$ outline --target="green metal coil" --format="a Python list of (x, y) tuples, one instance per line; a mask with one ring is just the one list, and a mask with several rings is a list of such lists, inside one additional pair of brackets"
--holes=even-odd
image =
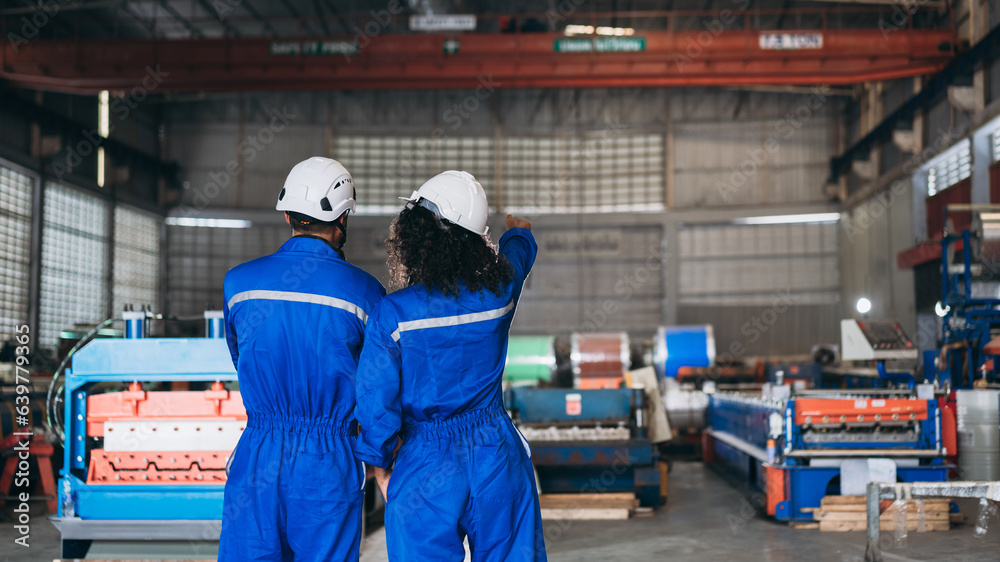
[(555, 336), (511, 336), (509, 340), (504, 375), (504, 381), (511, 384), (521, 385), (533, 383), (541, 380), (546, 382), (550, 381), (555, 370), (556, 362), (554, 344)]

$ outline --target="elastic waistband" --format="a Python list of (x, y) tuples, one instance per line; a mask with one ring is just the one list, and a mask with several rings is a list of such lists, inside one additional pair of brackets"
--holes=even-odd
[(402, 432), (404, 437), (427, 437), (445, 435), (455, 435), (491, 422), (501, 416), (506, 414), (502, 404), (495, 404), (486, 408), (469, 411), (443, 419), (418, 422), (404, 425)]
[(354, 436), (358, 434), (358, 425), (356, 420), (328, 420), (302, 416), (277, 416), (270, 414), (248, 413), (247, 428), (252, 429), (306, 433), (310, 432), (344, 436)]

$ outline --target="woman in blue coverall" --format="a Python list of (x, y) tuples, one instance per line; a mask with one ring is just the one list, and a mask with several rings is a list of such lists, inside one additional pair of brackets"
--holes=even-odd
[(390, 274), (398, 290), (382, 299), (369, 319), (357, 376), (356, 416), (361, 428), (355, 454), (376, 468), (376, 476), (386, 500), (387, 549), (391, 561), (463, 560), (466, 535), (474, 561), (546, 561), (539, 506), (528, 444), (513, 425), (502, 404), (502, 378), (510, 326), (524, 281), (538, 252), (528, 222), (508, 215), (498, 254), (489, 241), (486, 223), (488, 205), (483, 187), (467, 172), (448, 171), (432, 178), (411, 195), (406, 206), (394, 220), (388, 242)]

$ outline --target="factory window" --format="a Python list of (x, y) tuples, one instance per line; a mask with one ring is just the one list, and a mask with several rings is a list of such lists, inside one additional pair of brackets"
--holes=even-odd
[(0, 248), (0, 331), (0, 338), (6, 339), (10, 335), (13, 328), (26, 322), (28, 313), (28, 296), (30, 260), (30, 229), (32, 209), (32, 197), (36, 179), (0, 163), (0, 232), (4, 241)]
[[(584, 134), (505, 137), (497, 147), (492, 137), (447, 137), (443, 138), (400, 136), (344, 136), (337, 139), (335, 156), (350, 169), (357, 185), (364, 186), (357, 206), (360, 214), (392, 214), (400, 209), (398, 197), (407, 196), (427, 179), (447, 169), (465, 170), (475, 175), (486, 190), (492, 204), (510, 212), (559, 212), (660, 211), (665, 208), (663, 182), (663, 139), (661, 134), (624, 133), (608, 130)], [(615, 198), (606, 197), (610, 186), (614, 188)]]
[[(622, 134), (618, 132), (602, 131), (583, 135), (534, 137), (513, 137), (504, 139), (503, 154), (502, 196), (504, 209), (513, 212), (602, 212), (659, 211), (664, 209), (662, 134)], [(607, 197), (612, 190), (615, 197)]]
[(970, 147), (968, 139), (964, 139), (937, 157), (926, 170), (928, 196), (932, 196), (941, 191), (971, 176), (971, 168)]
[(996, 163), (994, 162), (1000, 161), (1000, 127), (991, 133), (991, 163)]
[(154, 308), (158, 305), (160, 238), (160, 218), (154, 215), (122, 206), (117, 206), (114, 215), (114, 283), (112, 312), (116, 315), (122, 311), (125, 305), (130, 305), (137, 309), (144, 305)]
[(453, 137), (435, 138), (428, 136), (344, 136), (337, 139), (334, 157), (341, 161), (351, 172), (359, 189), (358, 213), (363, 214), (389, 214), (398, 212), (401, 206), (399, 197), (407, 196), (432, 176), (449, 169), (465, 170), (473, 174), (491, 196), (494, 172), (494, 143), (492, 137)]
[[(167, 245), (166, 313), (183, 317), (200, 317), (205, 310), (219, 310), (223, 305), (223, 282), (226, 272), (236, 265), (277, 251), (290, 235), (288, 225), (254, 225), (250, 228), (235, 228), (196, 226), (185, 226), (181, 224), (167, 224)], [(353, 233), (352, 240), (357, 241)]]
[(107, 317), (108, 309), (107, 273), (108, 255), (109, 204), (100, 198), (60, 184), (48, 183), (45, 188), (44, 199), (39, 343), (44, 346), (56, 347), (60, 333), (76, 324), (92, 324), (100, 322)]

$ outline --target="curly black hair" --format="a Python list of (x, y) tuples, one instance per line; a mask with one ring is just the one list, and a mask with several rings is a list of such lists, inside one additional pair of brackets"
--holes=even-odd
[(513, 272), (509, 263), (484, 236), (478, 235), (456, 225), (442, 221), (428, 209), (418, 206), (407, 206), (394, 220), (390, 228), (390, 235), (386, 242), (389, 256), (387, 263), (390, 274), (390, 285), (393, 290), (421, 283), (429, 289), (438, 289), (449, 295), (458, 296), (462, 284), (473, 292), (487, 290), (498, 296), (513, 279)]

